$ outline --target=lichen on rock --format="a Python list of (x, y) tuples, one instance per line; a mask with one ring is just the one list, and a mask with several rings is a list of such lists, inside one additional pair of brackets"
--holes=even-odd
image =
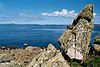
[(88, 55), (89, 51), (89, 48), (88, 48), (90, 41), (91, 36), (93, 27), (94, 27), (94, 25), (92, 21), (93, 17), (93, 13), (94, 5), (93, 4), (89, 4), (84, 8), (83, 8), (82, 12), (79, 13), (75, 18), (72, 24), (72, 26), (71, 24), (68, 28), (62, 35), (59, 39), (58, 41), (60, 44), (62, 49), (66, 54), (67, 55), (72, 59), (84, 60), (84, 58)]

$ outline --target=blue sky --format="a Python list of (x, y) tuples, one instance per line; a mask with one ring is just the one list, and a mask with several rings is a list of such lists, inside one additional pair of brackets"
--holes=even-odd
[(93, 19), (94, 23), (96, 23), (100, 24), (99, 19), (100, 21), (100, 13), (99, 9), (100, 10), (99, 6), (100, 2), (99, 0), (0, 0), (0, 24), (12, 23), (19, 24), (71, 24), (73, 20), (73, 19), (83, 8), (86, 4), (94, 4), (95, 8), (94, 12), (95, 12), (96, 15), (95, 16), (94, 21)]

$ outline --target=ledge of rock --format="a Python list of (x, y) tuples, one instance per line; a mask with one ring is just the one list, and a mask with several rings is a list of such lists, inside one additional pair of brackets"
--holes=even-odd
[(86, 5), (83, 9), (75, 18), (72, 24), (73, 25), (70, 25), (66, 31), (65, 31), (59, 39), (58, 42), (59, 42), (62, 49), (66, 54), (67, 55), (72, 59), (84, 60), (84, 58), (88, 55), (89, 51), (89, 48), (88, 48), (90, 41), (91, 36), (94, 25), (92, 21), (93, 17), (93, 13), (94, 5), (90, 4)]
[(58, 50), (51, 44), (49, 44), (49, 45), (46, 50), (45, 48), (43, 52), (42, 52), (34, 58), (33, 58), (32, 62), (26, 67), (70, 67), (68, 64), (68, 63), (64, 58), (59, 50)]

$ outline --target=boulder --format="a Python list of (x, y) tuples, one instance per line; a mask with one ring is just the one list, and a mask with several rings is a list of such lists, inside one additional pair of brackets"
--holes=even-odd
[(94, 44), (99, 44), (100, 46), (100, 33), (95, 37), (94, 42)]
[(59, 50), (58, 50), (51, 44), (49, 44), (49, 45), (46, 50), (45, 48), (43, 52), (42, 52), (33, 59), (32, 62), (26, 67), (70, 67), (68, 64), (68, 63), (64, 58)]
[(24, 67), (24, 65), (20, 63), (18, 63), (12, 60), (14, 59), (9, 55), (5, 54), (0, 54), (0, 67)]
[(93, 17), (93, 13), (94, 5), (93, 4), (89, 4), (84, 7), (86, 8), (83, 8), (83, 9), (75, 18), (72, 24), (72, 25), (69, 26), (67, 30), (65, 30), (65, 31), (61, 36), (58, 41), (60, 44), (61, 48), (64, 52), (64, 53), (70, 57), (70, 59), (73, 59), (84, 60), (84, 58), (88, 55), (89, 51), (89, 48), (88, 48), (90, 41), (91, 36), (94, 25), (92, 21)]
[(2, 63), (1, 62), (0, 67), (26, 67), (24, 65), (19, 63), (20, 64), (16, 64), (9, 62), (11, 63)]
[(13, 58), (12, 59), (9, 55), (5, 54), (0, 54), (0, 63), (10, 62)]
[(94, 50), (97, 50), (95, 51), (100, 52), (100, 44), (93, 44)]
[(35, 47), (29, 46), (24, 49), (27, 51), (29, 51), (31, 52), (35, 49), (33, 48)]
[(100, 57), (100, 33), (95, 37), (94, 42), (90, 49), (90, 54), (95, 55), (99, 55)]

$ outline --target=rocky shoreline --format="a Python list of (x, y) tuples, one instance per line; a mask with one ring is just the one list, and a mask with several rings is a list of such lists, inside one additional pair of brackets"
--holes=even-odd
[(94, 25), (92, 21), (93, 17), (94, 5), (92, 4), (88, 4), (75, 18), (72, 24), (72, 25), (69, 26), (67, 30), (65, 30), (65, 31), (59, 39), (58, 41), (60, 44), (61, 50), (56, 49), (52, 44), (49, 44), (47, 48), (41, 48), (37, 47), (29, 46), (26, 44), (23, 45), (27, 47), (25, 48), (19, 48), (12, 46), (8, 47), (2, 46), (0, 49), (0, 67), (100, 67), (100, 37), (100, 33), (95, 37), (94, 42), (91, 48), (88, 48), (91, 37)]
[(8, 66), (13, 67), (20, 67), (20, 66), (24, 67), (29, 63), (31, 62), (33, 58), (41, 52), (43, 51), (43, 49), (38, 47), (35, 47), (29, 46), (24, 49), (22, 48), (6, 49), (0, 49), (0, 67), (10, 67)]

